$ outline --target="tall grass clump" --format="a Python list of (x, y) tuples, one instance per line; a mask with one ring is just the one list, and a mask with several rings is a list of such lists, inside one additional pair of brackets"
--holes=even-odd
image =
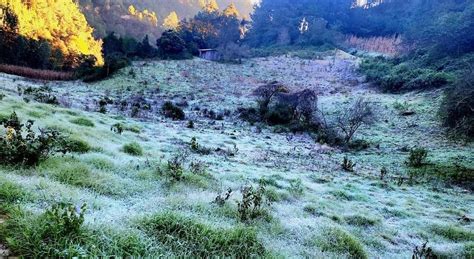
[(337, 227), (327, 227), (322, 230), (321, 236), (317, 237), (315, 241), (316, 245), (324, 252), (326, 251), (348, 256), (351, 258), (358, 258), (362, 259), (369, 258), (363, 246), (359, 240), (355, 237), (349, 233), (342, 229)]
[(126, 144), (122, 147), (122, 151), (127, 154), (134, 156), (142, 156), (144, 152), (143, 153), (143, 148), (137, 143), (135, 142), (131, 142), (133, 143)]
[(95, 125), (92, 121), (86, 118), (79, 118), (71, 120), (71, 123), (82, 126), (89, 127), (94, 127)]
[(155, 248), (149, 239), (144, 237), (135, 231), (130, 231), (124, 232), (101, 227), (95, 228), (87, 227), (84, 223), (86, 216), (86, 205), (76, 206), (70, 204), (56, 204), (51, 207), (41, 214), (35, 214), (16, 209), (11, 210), (5, 223), (0, 225), (0, 243), (5, 244), (14, 256), (29, 258), (62, 258), (85, 257), (139, 257), (150, 256), (153, 254), (160, 256), (159, 249)]
[(26, 191), (19, 185), (14, 183), (7, 180), (2, 177), (0, 177), (0, 204), (5, 204), (14, 203), (21, 200), (26, 199), (27, 195)]
[(196, 220), (171, 213), (162, 213), (143, 220), (140, 225), (146, 233), (154, 238), (164, 246), (169, 249), (174, 256), (183, 257), (198, 257), (202, 258), (215, 257), (228, 257), (237, 258), (260, 257), (266, 255), (265, 249), (261, 242), (257, 239), (257, 235), (254, 229), (239, 227), (228, 229), (215, 228), (198, 222)]

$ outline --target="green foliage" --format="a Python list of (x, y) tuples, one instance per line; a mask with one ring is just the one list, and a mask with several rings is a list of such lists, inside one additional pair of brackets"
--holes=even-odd
[(182, 59), (191, 58), (192, 56), (186, 48), (186, 44), (184, 40), (180, 36), (178, 32), (171, 30), (163, 32), (161, 37), (157, 40), (157, 44), (160, 57), (166, 59)]
[(178, 182), (184, 180), (185, 177), (184, 172), (185, 171), (184, 166), (185, 157), (184, 154), (177, 154), (179, 155), (175, 155), (172, 159), (168, 160), (167, 165), (167, 167), (165, 171), (165, 177), (170, 180), (168, 181), (174, 182)]
[(119, 123), (115, 123), (117, 124), (112, 125), (111, 130), (112, 131), (116, 133), (121, 135), (123, 132), (125, 128), (123, 124)]
[(474, 190), (474, 168), (465, 166), (461, 164), (456, 163), (452, 164), (444, 163), (433, 163), (429, 164), (424, 164), (423, 166), (416, 168), (411, 168), (410, 172), (419, 179), (423, 179), (430, 182), (437, 182), (441, 181), (449, 185), (456, 185), (465, 188), (469, 190)]
[(365, 216), (361, 215), (351, 215), (349, 216), (345, 216), (344, 218), (347, 224), (352, 225), (364, 227), (367, 227), (376, 225), (380, 223), (380, 220), (375, 218)]
[(59, 102), (56, 96), (52, 93), (52, 89), (50, 87), (46, 86), (42, 86), (38, 88), (29, 87), (23, 90), (19, 89), (20, 93), (28, 97), (32, 97), (35, 101), (54, 105), (59, 105)]
[(433, 233), (441, 236), (445, 238), (450, 240), (459, 242), (460, 241), (474, 241), (474, 232), (471, 230), (467, 230), (463, 228), (453, 225), (434, 225), (430, 227), (430, 229)]
[(415, 148), (411, 150), (408, 158), (407, 159), (406, 163), (408, 166), (417, 168), (423, 166), (427, 161), (428, 152), (426, 149), (422, 148)]
[(242, 196), (242, 200), (237, 202), (238, 208), (238, 212), (240, 220), (244, 222), (250, 220), (265, 216), (265, 211), (263, 207), (265, 204), (265, 195), (266, 189), (264, 185), (261, 185), (257, 188), (250, 186), (244, 186), (241, 190)]
[(347, 255), (352, 258), (369, 258), (363, 246), (358, 239), (349, 233), (337, 227), (327, 227), (322, 230), (321, 236), (316, 239), (316, 244), (322, 251), (326, 251), (338, 253)]
[(131, 61), (126, 57), (122, 55), (116, 54), (112, 54), (112, 55), (105, 57), (105, 64), (101, 67), (95, 67), (93, 62), (83, 62), (80, 68), (78, 68), (77, 73), (78, 77), (82, 78), (84, 82), (93, 82), (102, 80), (112, 75), (121, 69), (126, 67), (130, 65)]
[(81, 153), (86, 153), (90, 151), (91, 150), (91, 146), (85, 141), (81, 139), (73, 137), (66, 137), (68, 138), (63, 138), (60, 145), (61, 146), (63, 150), (70, 152)]
[(458, 80), (452, 88), (448, 90), (444, 98), (440, 109), (440, 113), (444, 126), (448, 127), (453, 136), (470, 140), (474, 139), (474, 114), (473, 110), (474, 104), (474, 72), (471, 73)]
[(192, 19), (184, 20), (180, 23), (179, 32), (180, 38), (186, 42), (186, 47), (191, 53), (196, 54), (197, 49), (217, 48), (218, 47), (225, 48), (229, 45), (238, 43), (240, 40), (241, 21), (237, 17), (232, 15), (229, 16), (217, 11), (208, 12), (210, 11), (203, 10), (193, 17)]
[(399, 63), (397, 64), (392, 61), (389, 61), (382, 58), (377, 58), (373, 59), (365, 59), (360, 66), (360, 70), (366, 75), (368, 81), (372, 81), (379, 85), (384, 90), (390, 92), (395, 92), (415, 90), (423, 90), (441, 87), (447, 85), (453, 81), (453, 77), (450, 73), (436, 71), (428, 68), (418, 68), (418, 65), (411, 63)]
[(289, 191), (292, 195), (297, 196), (302, 196), (304, 192), (304, 187), (301, 179), (297, 178), (299, 179), (294, 179), (290, 181)]
[(7, 179), (1, 178), (0, 179), (0, 203), (6, 203), (4, 204), (13, 203), (23, 200), (27, 197), (27, 194), (23, 188), (19, 185), (6, 180)]
[(86, 118), (77, 118), (72, 120), (71, 119), (71, 123), (82, 126), (89, 127), (95, 127), (95, 124), (90, 120)]
[(212, 228), (196, 221), (192, 219), (183, 217), (172, 213), (164, 213), (155, 215), (142, 221), (140, 225), (148, 234), (152, 236), (165, 247), (171, 250), (174, 256), (183, 257), (234, 257), (238, 258), (255, 257), (261, 257), (267, 254), (261, 242), (257, 239), (257, 235), (254, 229), (240, 227), (227, 229)]
[(27, 121), (26, 125), (21, 124), (21, 123), (15, 112), (11, 114), (10, 118), (0, 121), (0, 125), (3, 125), (6, 130), (3, 135), (0, 135), (0, 164), (7, 165), (32, 166), (36, 165), (41, 161), (47, 158), (51, 155), (60, 151), (66, 151), (58, 149), (58, 144), (61, 138), (59, 132), (52, 130), (48, 130), (40, 129), (40, 134), (35, 133), (32, 128), (34, 123), (31, 119)]
[(122, 151), (127, 154), (134, 156), (142, 156), (144, 152), (143, 153), (143, 148), (137, 143), (136, 142), (132, 142), (132, 143), (125, 144), (122, 148)]
[(72, 235), (76, 235), (80, 232), (82, 225), (84, 222), (84, 217), (86, 209), (86, 204), (84, 203), (81, 207), (77, 207), (73, 205), (61, 203), (51, 206), (53, 207), (45, 212), (45, 217), (48, 222), (50, 222), (52, 228), (51, 229), (53, 233), (59, 236), (66, 235), (64, 236)]
[(164, 103), (161, 109), (162, 113), (165, 117), (170, 118), (174, 120), (184, 120), (185, 118), (185, 114), (183, 110), (179, 107), (175, 105), (171, 102), (168, 101)]
[(8, 220), (4, 224), (0, 224), (0, 241), (10, 249), (12, 253), (20, 257), (37, 258), (45, 258), (98, 257), (105, 256), (142, 257), (151, 253), (152, 244), (150, 240), (146, 239), (135, 233), (129, 232), (124, 233), (109, 229), (89, 229), (84, 226), (85, 206), (77, 207), (70, 204), (58, 204), (39, 215), (35, 215), (16, 209), (9, 210)]
[(58, 204), (49, 209), (44, 213), (38, 216), (34, 216), (20, 211), (15, 211), (11, 217), (0, 231), (10, 249), (16, 254), (20, 256), (45, 257), (68, 256), (77, 256), (77, 250), (75, 254), (70, 254), (70, 242), (73, 242), (82, 235), (82, 225), (84, 221), (85, 205), (79, 208), (69, 204)]

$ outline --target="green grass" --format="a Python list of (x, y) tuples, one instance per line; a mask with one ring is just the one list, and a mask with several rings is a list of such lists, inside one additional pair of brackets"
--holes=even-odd
[(348, 216), (345, 216), (344, 218), (346, 223), (350, 225), (365, 227), (373, 226), (379, 224), (380, 224), (380, 219), (375, 218), (361, 215), (352, 215)]
[(77, 125), (88, 127), (94, 127), (95, 125), (92, 121), (86, 118), (77, 118), (70, 121), (70, 122)]
[(431, 232), (432, 232), (447, 239), (454, 241), (474, 241), (474, 231), (464, 229), (464, 228), (453, 225), (432, 225), (430, 228)]
[(359, 240), (355, 237), (349, 233), (342, 229), (337, 227), (325, 227), (320, 236), (315, 239), (315, 243), (324, 253), (325, 251), (337, 253), (343, 255), (347, 255), (351, 258), (369, 258), (363, 246)]
[(65, 139), (65, 143), (64, 144), (68, 151), (78, 153), (86, 153), (90, 151), (91, 150), (91, 146), (85, 141), (79, 138), (75, 137), (70, 137)]
[(23, 200), (28, 196), (25, 190), (19, 185), (9, 181), (1, 177), (0, 178), (0, 203), (15, 203), (15, 202)]
[(141, 257), (160, 252), (153, 245), (151, 241), (136, 231), (129, 231), (125, 232), (104, 228), (97, 228), (97, 229), (81, 226), (78, 231), (66, 231), (67, 223), (60, 221), (56, 222), (56, 220), (46, 213), (37, 215), (16, 209), (10, 212), (8, 219), (5, 224), (0, 225), (0, 242), (5, 243), (15, 256), (31, 258), (43, 258), (47, 257), (54, 258), (89, 257)]
[(230, 257), (237, 258), (260, 257), (266, 254), (265, 249), (261, 242), (257, 239), (257, 235), (254, 229), (241, 227), (236, 227), (229, 229), (214, 228), (199, 222), (193, 219), (184, 217), (173, 213), (164, 213), (153, 216), (142, 221), (140, 224), (145, 231), (149, 235), (153, 237), (164, 246), (170, 249), (174, 256), (191, 257)]
[(102, 173), (94, 172), (86, 163), (82, 162), (75, 158), (69, 157), (55, 157), (47, 160), (40, 164), (38, 168), (44, 174), (50, 175), (56, 180), (64, 184), (91, 189), (101, 194), (119, 195), (123, 192), (125, 186), (120, 186), (112, 176)]
[(144, 152), (143, 153), (143, 149), (138, 143), (134, 142), (132, 143), (126, 144), (122, 147), (122, 151), (127, 154), (134, 156), (142, 156)]

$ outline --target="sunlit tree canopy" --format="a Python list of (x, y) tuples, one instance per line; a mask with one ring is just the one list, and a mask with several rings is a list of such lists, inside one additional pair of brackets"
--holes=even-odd
[(102, 41), (94, 39), (93, 35), (93, 30), (88, 24), (85, 17), (80, 11), (78, 6), (73, 0), (37, 0), (33, 1), (17, 0), (0, 0), (0, 5), (8, 6), (18, 16), (18, 33), (26, 37), (38, 40), (43, 39), (49, 41), (53, 47), (59, 49), (66, 56), (91, 55), (96, 58), (96, 65), (103, 65), (103, 58), (101, 53)]

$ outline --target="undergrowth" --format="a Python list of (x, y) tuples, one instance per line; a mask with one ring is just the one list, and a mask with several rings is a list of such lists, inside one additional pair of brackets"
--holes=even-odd
[(162, 213), (150, 217), (142, 221), (140, 225), (143, 230), (167, 248), (169, 248), (173, 256), (182, 257), (198, 257), (202, 258), (217, 257), (247, 258), (252, 257), (262, 257), (267, 253), (263, 245), (258, 239), (255, 230), (251, 228), (239, 227), (235, 227), (228, 229), (210, 227), (191, 218), (187, 218), (173, 213)]

